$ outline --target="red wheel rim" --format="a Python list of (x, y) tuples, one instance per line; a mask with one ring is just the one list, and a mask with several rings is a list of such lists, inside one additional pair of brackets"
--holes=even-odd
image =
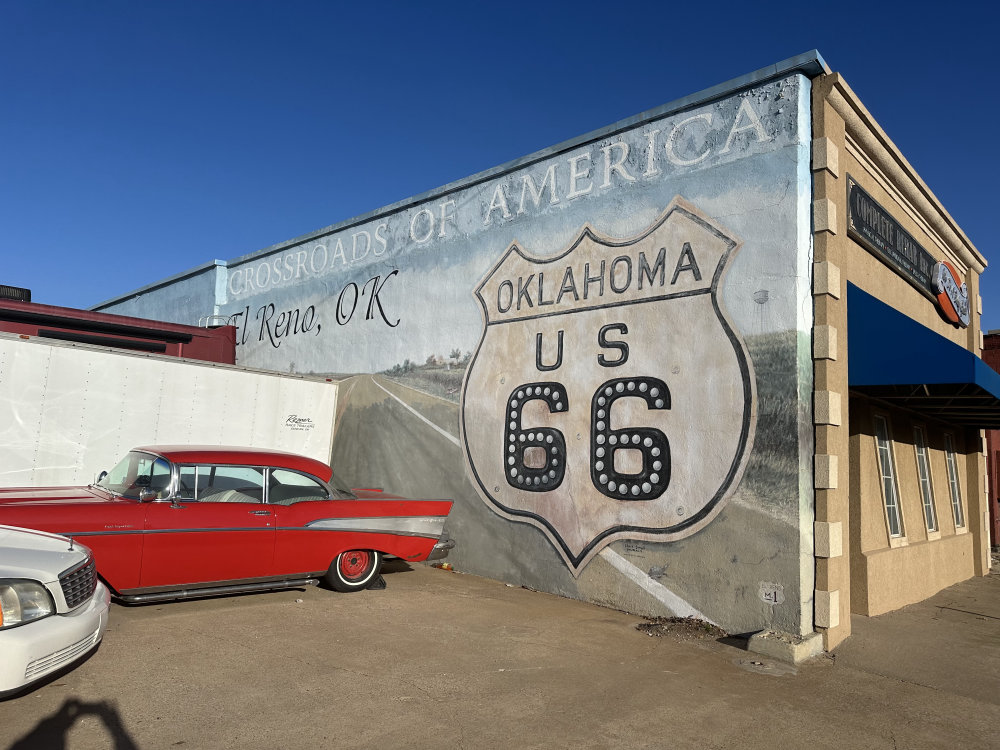
[(340, 557), (338, 565), (342, 578), (346, 581), (356, 580), (364, 577), (369, 570), (371, 562), (371, 552), (363, 550), (355, 550), (343, 553)]

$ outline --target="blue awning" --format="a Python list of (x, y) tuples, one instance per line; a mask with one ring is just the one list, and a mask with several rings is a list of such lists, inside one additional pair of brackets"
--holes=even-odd
[(929, 329), (848, 282), (847, 287), (848, 321), (848, 377), (850, 390), (948, 423), (985, 429), (1000, 428), (1000, 375), (973, 353)]

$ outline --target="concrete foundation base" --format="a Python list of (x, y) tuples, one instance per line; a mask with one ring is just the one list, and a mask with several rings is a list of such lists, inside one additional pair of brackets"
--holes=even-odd
[(767, 630), (755, 634), (750, 638), (747, 647), (749, 651), (794, 664), (799, 664), (820, 654), (823, 650), (823, 642), (822, 635), (816, 632), (803, 636), (797, 636), (777, 631)]

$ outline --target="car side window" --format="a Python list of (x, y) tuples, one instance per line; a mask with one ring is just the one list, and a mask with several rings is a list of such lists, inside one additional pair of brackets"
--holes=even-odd
[(169, 487), (171, 479), (171, 471), (169, 463), (161, 458), (156, 458), (152, 464), (149, 476), (149, 489), (153, 490), (156, 494), (156, 499), (162, 499), (168, 496)]
[(268, 503), (273, 504), (289, 505), (300, 502), (307, 501), (325, 500), (329, 499), (329, 492), (318, 480), (305, 474), (285, 469), (273, 468), (270, 472)]
[(263, 488), (264, 469), (259, 467), (216, 465), (186, 465), (180, 467), (179, 478), (178, 498), (203, 502), (231, 503), (229, 502), (262, 503), (264, 495)]
[(182, 465), (178, 467), (179, 477), (179, 482), (176, 497), (179, 500), (191, 501), (196, 499), (196, 492), (198, 467), (190, 465)]
[(120, 462), (99, 480), (98, 485), (128, 499), (137, 500), (144, 491), (153, 491), (159, 500), (168, 496), (171, 479), (171, 466), (165, 459), (140, 451), (130, 451)]

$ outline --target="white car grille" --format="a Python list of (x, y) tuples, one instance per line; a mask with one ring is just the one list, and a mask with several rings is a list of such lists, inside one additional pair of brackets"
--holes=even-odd
[(28, 664), (25, 670), (25, 679), (31, 679), (40, 676), (72, 660), (88, 651), (98, 640), (100, 635), (99, 626), (94, 632), (76, 643), (33, 661)]
[(83, 564), (67, 571), (60, 575), (59, 580), (68, 609), (73, 609), (89, 599), (96, 588), (97, 580), (96, 568), (93, 558), (88, 558)]

